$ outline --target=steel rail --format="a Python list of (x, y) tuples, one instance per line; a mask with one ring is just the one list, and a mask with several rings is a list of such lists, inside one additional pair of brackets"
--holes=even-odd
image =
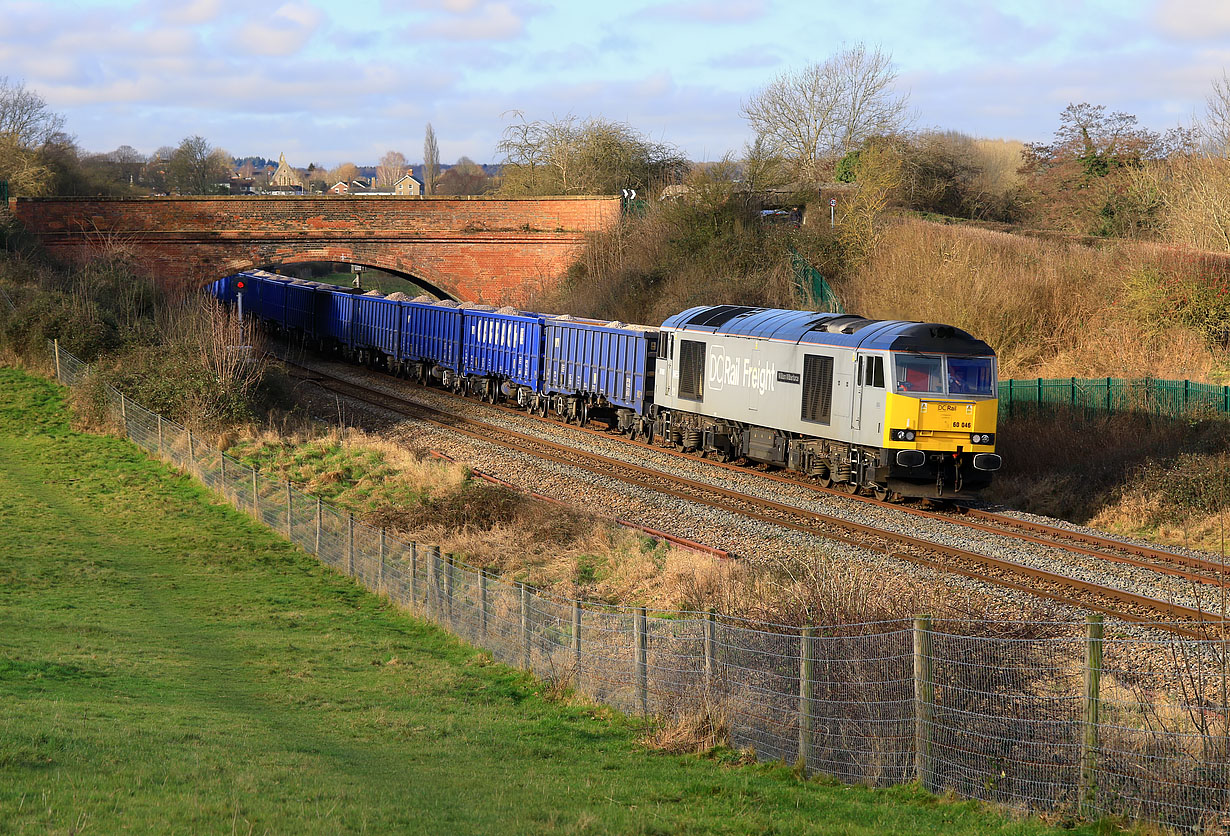
[[(974, 563), (995, 571), (1098, 596), (1118, 604), (1162, 615), (1166, 618), (1186, 622), (1221, 622), (1219, 617), (1208, 612), (1004, 560), (910, 536), (888, 532), (866, 525), (673, 475), (505, 428), (472, 417), (453, 414), (388, 393), (373, 390), (315, 369), (284, 361), (305, 373), (298, 376), (325, 389), (409, 417), (413, 417), (487, 443), (492, 443), (680, 499), (703, 504), (762, 522), (881, 552), (887, 555), (1034, 594), (1073, 607), (1102, 612), (1127, 621), (1152, 623), (1158, 619), (1116, 609), (1088, 600), (1074, 598), (942, 564), (928, 554)], [(894, 543), (923, 553), (915, 554), (868, 543), (867, 538), (887, 544)], [(861, 539), (818, 530), (816, 525), (858, 535)], [(636, 479), (620, 473), (620, 469), (637, 475)], [(499, 441), (501, 434), (516, 441)], [(687, 488), (671, 487), (662, 481)], [(1184, 630), (1174, 625), (1173, 633)]]

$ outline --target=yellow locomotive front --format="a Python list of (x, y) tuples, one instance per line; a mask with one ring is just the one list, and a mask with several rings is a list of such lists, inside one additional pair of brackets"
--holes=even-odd
[(886, 398), (883, 445), (892, 464), (888, 475), (889, 487), (907, 495), (920, 484), (935, 484), (935, 496), (971, 496), (990, 484), (992, 474), (1000, 468), (1001, 458), (994, 452), (997, 416), (996, 365), (994, 356), (973, 356), (908, 352), (892, 352), (891, 388)]

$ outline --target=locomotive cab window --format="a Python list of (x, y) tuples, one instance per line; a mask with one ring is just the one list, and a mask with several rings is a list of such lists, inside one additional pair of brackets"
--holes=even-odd
[(940, 394), (945, 394), (943, 370), (943, 358), (909, 354), (897, 354), (894, 373), (895, 391), (902, 392)]
[(859, 382), (863, 385), (881, 389), (885, 388), (885, 382), (883, 358), (878, 356), (859, 358), (860, 378)]

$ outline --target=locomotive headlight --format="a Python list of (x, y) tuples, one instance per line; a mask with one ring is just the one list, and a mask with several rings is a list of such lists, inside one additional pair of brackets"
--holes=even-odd
[(988, 433), (972, 433), (970, 437), (972, 443), (988, 445), (993, 443), (994, 439), (994, 434)]
[(912, 442), (915, 438), (915, 432), (907, 429), (895, 429), (890, 431), (890, 436), (892, 440), (902, 442)]
[(905, 435), (907, 441), (915, 441), (915, 433), (912, 431), (906, 431)]

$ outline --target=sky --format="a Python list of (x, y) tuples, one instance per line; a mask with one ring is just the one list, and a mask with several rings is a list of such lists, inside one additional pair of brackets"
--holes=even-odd
[(1230, 0), (842, 0), (615, 0), (132, 0), (0, 0), (0, 74), (41, 94), (85, 151), (108, 151), (127, 144), (146, 154), (196, 134), (236, 156), (286, 157), (292, 165), (375, 164), (387, 150), (399, 150), (412, 162), (422, 161), (424, 128), (431, 122), (445, 164), (465, 155), (479, 162), (498, 162), (497, 142), (514, 120), (600, 117), (627, 123), (647, 137), (676, 146), (694, 161), (739, 154), (752, 137), (740, 105), (783, 73), (817, 63), (859, 42), (891, 54), (898, 73), (897, 90), (909, 97), (914, 128), (956, 130), (978, 137), (1046, 141), (1067, 104), (1085, 101), (1136, 115), (1142, 125), (1159, 131), (1193, 121), (1230, 64)]

